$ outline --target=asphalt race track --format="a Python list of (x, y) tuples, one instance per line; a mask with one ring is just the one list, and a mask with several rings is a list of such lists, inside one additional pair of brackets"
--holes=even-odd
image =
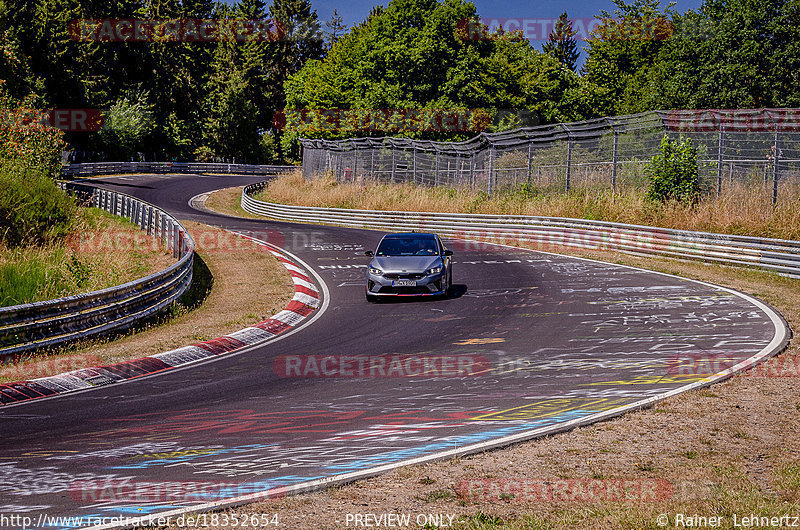
[[(251, 233), (286, 249), (315, 270), (325, 283), (330, 297), (317, 320), (295, 333), (262, 346), (165, 373), (77, 393), (0, 408), (0, 514), (63, 516), (144, 516), (276, 488), (277, 493), (312, 480), (369, 474), (370, 470), (560, 424), (579, 420), (667, 392), (708, 377), (708, 365), (723, 369), (762, 351), (773, 353), (783, 346), (784, 322), (760, 303), (723, 289), (670, 276), (593, 261), (469, 242), (445, 241), (455, 252), (453, 273), (456, 295), (450, 299), (369, 304), (364, 299), (364, 249), (374, 249), (381, 232), (230, 218), (191, 210), (187, 200), (202, 192), (256, 181), (253, 177), (162, 175), (92, 180), (159, 205), (181, 217)], [(326, 377), (318, 361), (332, 355), (327, 371), (354, 366), (353, 355), (386, 361), (386, 372)], [(431, 375), (420, 375), (414, 360), (425, 358)], [(52, 528), (75, 527), (80, 521), (66, 523), (48, 519)], [(705, 360), (685, 368), (686, 358)], [(390, 355), (400, 356), (398, 366), (390, 364)]]

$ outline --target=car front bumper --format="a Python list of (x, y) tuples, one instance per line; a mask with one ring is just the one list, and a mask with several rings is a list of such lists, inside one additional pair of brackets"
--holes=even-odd
[[(423, 273), (394, 273), (386, 272), (382, 275), (377, 275), (367, 272), (367, 294), (378, 296), (432, 296), (444, 294), (446, 286), (445, 278), (447, 271), (443, 270), (441, 273), (426, 275)], [(411, 286), (398, 286), (394, 284), (400, 280), (412, 280), (415, 285)]]

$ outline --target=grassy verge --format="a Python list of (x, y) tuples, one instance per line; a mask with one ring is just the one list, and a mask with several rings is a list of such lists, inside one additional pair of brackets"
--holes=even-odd
[(90, 208), (83, 211), (72, 237), (42, 246), (24, 246), (11, 249), (0, 247), (0, 307), (50, 299), (102, 289), (128, 282), (169, 266), (174, 260), (155, 238), (149, 237), (128, 221), (96, 208)]
[[(778, 378), (743, 374), (707, 389), (686, 393), (661, 402), (652, 408), (576, 430), (486, 453), (437, 463), (398, 469), (381, 476), (320, 492), (235, 508), (234, 513), (277, 513), (282, 527), (305, 529), (344, 528), (347, 514), (408, 513), (414, 519), (420, 514), (454, 514), (452, 529), (658, 529), (661, 513), (668, 518), (667, 528), (675, 528), (677, 514), (721, 517), (719, 528), (734, 528), (733, 516), (778, 516), (800, 512), (800, 440), (793, 434), (800, 425), (799, 370), (777, 370)], [(724, 284), (761, 298), (782, 312), (794, 329), (800, 322), (800, 282), (763, 272), (597, 252), (579, 255)], [(580, 495), (549, 500), (532, 495), (498, 495), (489, 499), (464, 495), (459, 486), (470, 480), (517, 481), (535, 484), (572, 480), (603, 485), (628, 480), (633, 494), (631, 499), (588, 499)], [(767, 374), (778, 365), (800, 367), (800, 349), (795, 342), (781, 356), (768, 362)], [(637, 488), (658, 481), (655, 495), (636, 493)]]
[(243, 218), (256, 219), (263, 219), (263, 216), (252, 214), (242, 209), (241, 204), (241, 194), (244, 186), (226, 188), (212, 192), (209, 194), (204, 206), (212, 211)]
[(262, 200), (295, 205), (384, 210), (450, 212), (567, 217), (610, 221), (682, 229), (800, 240), (800, 209), (795, 201), (784, 200), (773, 209), (770, 194), (759, 188), (736, 188), (727, 191), (720, 197), (705, 197), (695, 207), (673, 202), (662, 205), (645, 200), (645, 190), (631, 190), (614, 193), (609, 190), (577, 190), (568, 194), (546, 194), (525, 186), (504, 189), (490, 198), (486, 193), (454, 188), (426, 188), (405, 184), (385, 184), (368, 182), (339, 184), (332, 177), (307, 181), (298, 172), (275, 178), (257, 197)]
[(232, 243), (234, 236), (222, 230), (195, 222), (182, 221), (198, 244), (194, 273), (193, 287), (168, 312), (138, 326), (123, 335), (79, 344), (63, 349), (40, 353), (33, 359), (4, 367), (0, 372), (0, 381), (5, 382), (45, 376), (80, 368), (142, 357), (217, 337), (265, 319), (284, 308), (294, 293), (294, 285), (284, 267), (272, 255), (257, 247), (244, 242)]

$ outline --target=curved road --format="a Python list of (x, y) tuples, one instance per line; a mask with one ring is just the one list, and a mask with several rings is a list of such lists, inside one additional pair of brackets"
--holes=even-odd
[[(0, 515), (40, 516), (142, 516), (275, 488), (278, 494), (314, 479), (352, 477), (373, 469), (592, 416), (672, 390), (709, 375), (702, 362), (676, 369), (677, 363), (700, 356), (723, 368), (766, 349), (777, 350), (784, 323), (762, 306), (726, 290), (674, 277), (609, 264), (535, 252), (452, 241), (457, 297), (446, 300), (367, 304), (362, 283), (365, 249), (372, 249), (383, 234), (371, 231), (230, 218), (192, 210), (186, 202), (197, 193), (255, 181), (252, 177), (152, 176), (93, 180), (154, 203), (182, 217), (262, 236), (299, 257), (319, 274), (330, 292), (327, 308), (312, 325), (274, 342), (178, 370), (82, 392), (0, 408)], [(324, 377), (321, 358), (333, 355), (325, 370), (353, 369), (360, 355), (390, 363), (392, 354), (402, 361), (370, 376)], [(73, 527), (98, 520), (48, 521), (53, 528)], [(434, 376), (418, 376), (417, 358), (425, 358)]]

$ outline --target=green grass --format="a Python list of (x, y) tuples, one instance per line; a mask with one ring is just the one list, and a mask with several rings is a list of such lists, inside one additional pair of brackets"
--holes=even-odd
[[(44, 245), (20, 246), (12, 248), (0, 248), (0, 307), (4, 307), (52, 299), (101, 289), (118, 285), (146, 275), (154, 269), (153, 259), (164, 261), (165, 252), (146, 245), (142, 248), (125, 248), (123, 253), (113, 248), (81, 249), (79, 244), (76, 249), (63, 239)], [(81, 210), (81, 221), (77, 225), (75, 234), (85, 231), (107, 232), (138, 231), (137, 227), (128, 221), (95, 208)]]

